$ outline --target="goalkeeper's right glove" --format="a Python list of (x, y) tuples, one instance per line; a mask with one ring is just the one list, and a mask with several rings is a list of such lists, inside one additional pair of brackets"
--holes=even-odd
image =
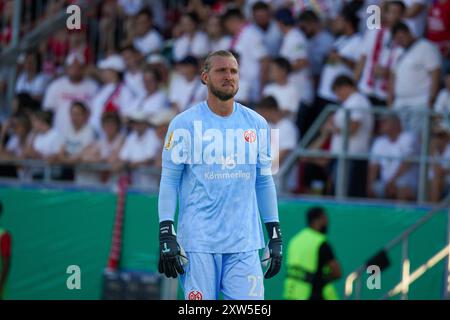
[(188, 259), (182, 255), (182, 250), (177, 241), (176, 235), (173, 224), (173, 221), (168, 220), (160, 222), (160, 231), (159, 235), (160, 245), (160, 254), (158, 266), (159, 273), (164, 273), (168, 277), (177, 278), (177, 274), (184, 274), (184, 270), (182, 266), (183, 262), (182, 258)]

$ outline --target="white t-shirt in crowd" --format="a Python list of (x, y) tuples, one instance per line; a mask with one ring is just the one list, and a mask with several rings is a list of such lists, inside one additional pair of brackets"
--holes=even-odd
[[(341, 75), (353, 76), (353, 72), (346, 63), (338, 63), (326, 63), (321, 74), (318, 92), (319, 97), (332, 101), (337, 102), (337, 98), (332, 89), (332, 86), (336, 78)], [(334, 44), (334, 47), (340, 57), (352, 61), (356, 63), (360, 58), (362, 39), (359, 34), (354, 34), (350, 36), (342, 36), (337, 39)]]
[(210, 46), (209, 51), (212, 52), (220, 50), (229, 50), (231, 46), (232, 38), (231, 36), (225, 35), (227, 36), (223, 36), (218, 39), (209, 39), (209, 44)]
[(110, 83), (103, 86), (94, 97), (90, 105), (90, 113), (89, 122), (92, 127), (97, 133), (101, 132), (101, 118), (105, 109), (107, 102), (110, 100), (118, 107), (118, 111), (124, 109), (132, 98), (132, 94), (125, 85), (121, 84)]
[(83, 151), (83, 149), (93, 142), (94, 142), (95, 138), (95, 134), (93, 129), (90, 125), (85, 125), (84, 127), (77, 131), (71, 126), (66, 132), (63, 136), (63, 144), (65, 151), (68, 155), (73, 156), (78, 154)]
[[(358, 121), (360, 124), (358, 131), (348, 139), (348, 153), (368, 153), (373, 126), (373, 117), (370, 111), (371, 105), (369, 100), (365, 96), (358, 92), (356, 92), (350, 96), (335, 113), (333, 120), (336, 127), (342, 130), (345, 124), (345, 110), (350, 110), (350, 117), (349, 121)], [(332, 135), (331, 146), (331, 151), (335, 153), (341, 153), (343, 150), (343, 144), (342, 133), (340, 132)]]
[[(373, 96), (377, 97), (378, 89), (382, 84), (383, 80), (376, 77), (375, 70), (376, 65), (381, 63), (384, 50), (390, 50), (392, 43), (392, 36), (390, 30), (386, 28), (381, 29), (374, 29), (372, 30), (368, 29), (364, 34), (361, 46), (361, 56), (365, 56), (366, 58), (361, 77), (358, 86), (361, 92), (368, 96)], [(378, 39), (381, 39), (379, 45), (377, 45)], [(385, 99), (381, 95), (380, 99)], [(380, 34), (382, 38), (379, 38)]]
[(62, 146), (63, 142), (63, 138), (60, 133), (56, 129), (52, 128), (45, 133), (38, 133), (35, 137), (32, 145), (34, 150), (41, 154), (44, 157), (46, 157), (57, 154), (60, 150)]
[(133, 98), (141, 97), (146, 95), (146, 91), (143, 79), (143, 73), (140, 71), (133, 73), (129, 72), (131, 71), (126, 71), (124, 75), (124, 82), (128, 89), (130, 91), (133, 96)]
[(104, 160), (108, 159), (113, 153), (117, 152), (117, 156), (119, 153), (120, 149), (122, 146), (124, 142), (125, 138), (123, 134), (122, 133), (118, 133), (115, 138), (111, 141), (108, 140), (104, 135), (100, 137), (98, 141), (97, 140), (97, 145), (99, 149), (101, 159)]
[(281, 85), (276, 83), (272, 83), (265, 86), (263, 90), (263, 96), (272, 96), (276, 100), (280, 110), (289, 111), (295, 114), (298, 110), (300, 101), (300, 92), (292, 82), (288, 82), (287, 84)]
[(169, 103), (168, 98), (164, 90), (159, 90), (148, 96), (141, 97), (132, 101), (129, 106), (123, 109), (121, 113), (126, 116), (130, 115), (138, 111), (144, 113), (149, 119), (153, 115), (162, 110), (169, 107)]
[(272, 129), (277, 129), (279, 133), (279, 140), (275, 139), (271, 139), (271, 148), (273, 154), (275, 150), (283, 151), (284, 150), (292, 150), (296, 147), (298, 142), (299, 134), (298, 130), (293, 121), (286, 117), (285, 117), (275, 124), (271, 123), (269, 124)]
[(405, 5), (407, 9), (414, 5), (416, 3), (425, 5), (426, 8), (419, 14), (416, 17), (410, 18), (405, 19), (405, 21), (408, 26), (412, 32), (416, 37), (421, 37), (424, 35), (427, 19), (427, 17), (429, 6), (431, 2), (430, 0), (402, 0)]
[(250, 84), (250, 100), (259, 100), (260, 88), (261, 88), (260, 77), (261, 59), (268, 56), (268, 53), (263, 41), (263, 35), (261, 31), (252, 24), (246, 24), (239, 34), (233, 39), (231, 49), (235, 51), (239, 54), (240, 73), (240, 77), (245, 80)]
[(90, 79), (86, 78), (78, 83), (71, 82), (68, 77), (64, 76), (53, 81), (49, 86), (46, 91), (43, 102), (43, 108), (46, 110), (50, 110), (54, 112), (54, 125), (56, 129), (62, 133), (66, 131), (71, 125), (70, 114), (70, 107), (73, 101), (81, 101), (85, 103), (89, 109), (89, 104), (97, 92), (98, 87), (97, 83)]
[(174, 75), (170, 82), (169, 89), (169, 101), (172, 103), (176, 103), (182, 111), (197, 103), (206, 99), (207, 95), (207, 90), (206, 86), (202, 84), (200, 78), (196, 77), (193, 81), (188, 82), (184, 76), (178, 75)]
[[(417, 140), (414, 135), (408, 132), (402, 132), (394, 142), (387, 136), (381, 136), (376, 138), (370, 152), (371, 156), (384, 157), (382, 156), (399, 157), (409, 157), (417, 154), (417, 150), (416, 146)], [(370, 164), (380, 164), (380, 174), (381, 181), (387, 183), (396, 173), (403, 159), (394, 159), (384, 158), (382, 159), (372, 159)], [(406, 174), (413, 175), (417, 172), (413, 170), (409, 170)]]
[[(306, 38), (301, 31), (295, 28), (293, 28), (285, 34), (280, 50), (280, 56), (288, 60), (292, 64), (301, 59), (308, 59), (308, 44)], [(312, 102), (314, 93), (310, 69), (307, 67), (300, 70), (291, 72), (290, 81), (296, 85), (300, 94), (300, 98), (302, 103), (310, 104)]]
[[(7, 151), (13, 154), (17, 157), (21, 157), (23, 154), (24, 150), (26, 146), (20, 144), (20, 140), (18, 136), (16, 135), (12, 135), (8, 140), (5, 147), (6, 151)], [(27, 138), (25, 143), (27, 144), (31, 142), (32, 136), (30, 133)]]
[[(153, 159), (157, 156), (161, 146), (161, 140), (157, 136), (153, 129), (148, 129), (146, 133), (140, 137), (134, 132), (130, 133), (127, 137), (123, 146), (118, 157), (123, 161), (134, 162), (139, 162)], [(138, 169), (133, 171), (132, 176), (132, 183), (134, 186), (147, 187), (154, 185), (156, 181), (156, 178), (150, 174), (142, 172), (142, 171)]]
[(41, 73), (37, 75), (30, 81), (26, 72), (22, 72), (19, 76), (16, 83), (15, 92), (18, 93), (27, 93), (33, 96), (42, 96), (48, 83), (50, 78), (47, 74)]
[(137, 49), (145, 56), (151, 53), (160, 51), (162, 49), (163, 43), (163, 39), (159, 32), (154, 29), (151, 29), (148, 33), (141, 37), (137, 37), (133, 40), (133, 44), (136, 49)]
[(441, 58), (439, 50), (430, 41), (423, 39), (418, 39), (412, 44), (410, 48), (406, 49), (398, 59), (394, 67), (395, 79), (394, 90), (395, 98), (394, 105), (399, 106), (426, 106), (429, 101), (431, 90), (432, 79), (429, 73), (441, 67)]
[(198, 30), (191, 39), (190, 35), (185, 34), (178, 38), (174, 41), (173, 54), (175, 61), (179, 61), (189, 55), (199, 58), (205, 57), (209, 52), (209, 42), (207, 34)]
[(437, 112), (446, 113), (450, 116), (450, 90), (443, 88), (439, 93), (434, 106), (434, 110)]

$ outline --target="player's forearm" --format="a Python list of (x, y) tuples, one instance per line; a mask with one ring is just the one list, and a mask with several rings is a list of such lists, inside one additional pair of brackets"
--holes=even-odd
[(257, 201), (261, 217), (264, 223), (275, 222), (279, 222), (278, 212), (277, 199), (275, 185), (273, 179), (271, 175), (265, 175), (257, 174), (256, 183), (256, 191)]
[(166, 167), (162, 167), (161, 177), (158, 204), (159, 222), (168, 220), (173, 221), (175, 216), (177, 201), (178, 187), (181, 180), (182, 170), (170, 169)]

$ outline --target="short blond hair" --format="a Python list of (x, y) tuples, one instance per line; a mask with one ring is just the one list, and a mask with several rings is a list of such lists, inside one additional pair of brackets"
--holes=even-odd
[(204, 64), (202, 70), (202, 72), (207, 72), (210, 70), (211, 66), (211, 62), (212, 58), (216, 56), (225, 57), (232, 57), (236, 59), (237, 60), (233, 53), (227, 50), (219, 50), (217, 51), (216, 51), (209, 53), (205, 59)]

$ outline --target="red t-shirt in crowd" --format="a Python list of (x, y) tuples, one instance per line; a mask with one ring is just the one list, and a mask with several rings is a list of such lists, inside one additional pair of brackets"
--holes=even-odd
[(428, 14), (427, 29), (427, 38), (438, 45), (441, 50), (443, 50), (445, 45), (447, 45), (450, 40), (450, 0), (433, 0), (433, 3), (430, 9)]

